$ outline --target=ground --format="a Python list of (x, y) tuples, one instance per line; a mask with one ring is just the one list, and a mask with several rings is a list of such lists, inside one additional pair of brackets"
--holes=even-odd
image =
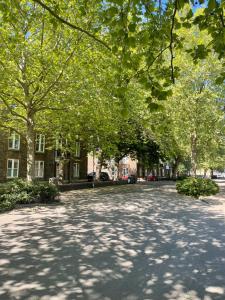
[(225, 300), (225, 198), (222, 191), (218, 196), (205, 198), (206, 201), (197, 200), (184, 196), (177, 195), (173, 183), (159, 183), (154, 183), (108, 187), (99, 189), (68, 192), (62, 195), (62, 204), (49, 206), (34, 206), (30, 208), (22, 208), (0, 215), (0, 299), (35, 299), (48, 300), (75, 299), (118, 300), (122, 299), (131, 300), (147, 299), (160, 300)]

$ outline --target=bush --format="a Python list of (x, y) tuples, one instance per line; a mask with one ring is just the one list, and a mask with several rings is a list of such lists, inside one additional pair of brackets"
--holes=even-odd
[(34, 184), (31, 194), (37, 200), (41, 202), (45, 202), (54, 201), (56, 196), (59, 194), (58, 189), (55, 185), (51, 184), (43, 184), (39, 183), (35, 185)]
[(0, 211), (5, 211), (5, 210), (14, 208), (16, 204), (25, 204), (37, 202), (45, 202), (54, 201), (56, 196), (58, 195), (58, 190), (56, 186), (52, 184), (46, 183), (33, 182), (31, 183), (21, 179), (17, 179), (4, 184), (0, 191)]
[(3, 194), (2, 197), (5, 201), (8, 201), (13, 203), (14, 202), (16, 204), (24, 204), (32, 202), (32, 198), (30, 194), (29, 194), (25, 191), (21, 191), (17, 193), (11, 193)]
[(14, 208), (16, 204), (17, 203), (12, 200), (14, 199), (8, 199), (8, 197), (3, 197), (1, 194), (0, 199), (0, 212), (7, 211), (5, 210), (10, 210)]
[(195, 197), (197, 199), (201, 196), (205, 196), (214, 195), (219, 192), (219, 188), (217, 184), (213, 181), (210, 179), (198, 178), (190, 177), (181, 181), (177, 182), (176, 187), (178, 193), (186, 195)]

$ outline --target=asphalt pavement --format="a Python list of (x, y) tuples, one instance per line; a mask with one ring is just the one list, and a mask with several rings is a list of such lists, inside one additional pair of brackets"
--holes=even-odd
[(158, 300), (225, 300), (225, 202), (223, 191), (218, 196), (205, 198), (205, 202), (176, 194), (173, 182), (151, 183), (146, 184), (106, 187), (98, 189), (66, 192), (61, 195), (62, 203), (57, 205), (39, 205), (21, 208), (0, 215), (0, 299), (5, 300), (11, 299), (54, 300), (74, 299), (101, 300), (141, 300), (145, 299)]

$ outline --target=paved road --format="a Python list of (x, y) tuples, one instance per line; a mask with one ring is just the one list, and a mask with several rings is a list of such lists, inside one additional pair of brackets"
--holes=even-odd
[(130, 300), (144, 299), (161, 300), (225, 300), (225, 211), (224, 207), (225, 199), (220, 195), (216, 198), (208, 198), (208, 203), (177, 195), (173, 184), (165, 183), (151, 183), (147, 185), (135, 185), (110, 187), (93, 190), (68, 192), (63, 194), (64, 205), (48, 206), (41, 206), (19, 209), (0, 216), (0, 299), (23, 299), (60, 300), (64, 299), (117, 300), (123, 299)]

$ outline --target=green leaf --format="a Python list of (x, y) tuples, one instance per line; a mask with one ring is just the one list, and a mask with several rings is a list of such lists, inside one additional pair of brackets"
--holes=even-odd
[(149, 107), (150, 111), (157, 111), (161, 109), (162, 107), (163, 106), (154, 102), (148, 104), (148, 109)]
[(193, 11), (190, 9), (187, 15), (187, 19), (191, 19), (193, 16)]
[(113, 6), (114, 7), (110, 7), (106, 12), (108, 15), (112, 17), (118, 13), (118, 9), (117, 8)]
[(8, 8), (7, 4), (5, 2), (1, 1), (0, 2), (0, 10), (4, 12), (6, 12)]
[(217, 6), (216, 0), (209, 0), (208, 2), (208, 6), (209, 10), (214, 10)]
[(215, 83), (219, 85), (224, 83), (225, 79), (225, 72), (224, 72), (220, 75), (222, 76), (217, 77), (215, 81)]
[(136, 24), (135, 23), (131, 23), (128, 27), (130, 32), (135, 32), (136, 26)]
[(130, 47), (134, 47), (136, 43), (136, 41), (135, 37), (130, 37), (127, 39), (127, 43)]
[(199, 46), (198, 44), (193, 54), (194, 59), (205, 59), (207, 56), (209, 51), (206, 47), (205, 45), (201, 44)]
[(185, 28), (191, 28), (192, 26), (192, 24), (188, 22), (185, 22), (181, 25)]
[(111, 0), (111, 2), (116, 4), (120, 6), (124, 5), (123, 4), (123, 0)]

